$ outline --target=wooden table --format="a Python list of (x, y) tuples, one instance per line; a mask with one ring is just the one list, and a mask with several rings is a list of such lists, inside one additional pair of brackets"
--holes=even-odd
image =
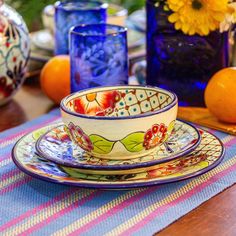
[[(214, 236), (220, 236), (224, 235), (231, 236), (236, 236), (236, 186), (233, 186), (216, 196), (181, 218), (176, 222), (172, 224), (156, 235), (165, 236), (190, 236), (203, 236), (207, 235)], [(50, 111), (54, 106), (50, 100), (43, 95), (38, 85), (32, 82), (27, 82), (14, 98), (14, 100), (5, 106), (0, 108), (0, 131), (19, 125), (27, 121), (35, 118)]]

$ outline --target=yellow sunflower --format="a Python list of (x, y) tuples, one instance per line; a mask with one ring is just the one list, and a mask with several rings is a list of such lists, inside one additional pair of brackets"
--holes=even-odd
[(212, 31), (219, 29), (220, 23), (224, 20), (227, 10), (228, 0), (166, 0), (169, 7), (174, 13), (169, 16), (169, 21), (175, 24), (175, 30), (182, 30), (186, 34), (191, 35), (198, 34), (202, 36), (206, 36)]

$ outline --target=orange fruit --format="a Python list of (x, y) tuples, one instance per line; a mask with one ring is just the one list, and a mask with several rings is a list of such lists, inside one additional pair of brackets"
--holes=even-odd
[(236, 67), (229, 67), (231, 68), (226, 68), (221, 70), (214, 75), (209, 82), (206, 88), (205, 93), (205, 101), (206, 105), (210, 112), (214, 115), (221, 121), (231, 123), (236, 123)]
[(61, 56), (56, 56), (49, 60), (44, 66), (41, 72), (40, 79), (41, 88), (47, 96), (57, 104), (59, 104), (61, 100), (65, 97), (70, 94), (70, 60), (69, 56), (65, 55), (59, 55)]

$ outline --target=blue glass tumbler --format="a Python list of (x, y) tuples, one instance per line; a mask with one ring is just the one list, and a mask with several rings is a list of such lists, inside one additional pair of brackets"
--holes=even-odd
[(92, 25), (82, 25), (73, 27), (70, 32), (70, 47), (71, 69), (71, 92), (75, 92), (81, 90), (94, 87), (102, 86), (121, 85), (128, 84), (128, 59), (127, 36), (127, 29), (121, 26), (105, 24), (96, 24)]
[(85, 0), (69, 0), (65, 1), (60, 1), (55, 4), (55, 55), (69, 54), (69, 47), (68, 43), (69, 39), (69, 31), (72, 26), (83, 24), (89, 24), (106, 23), (107, 15), (107, 10), (108, 4), (97, 1)]

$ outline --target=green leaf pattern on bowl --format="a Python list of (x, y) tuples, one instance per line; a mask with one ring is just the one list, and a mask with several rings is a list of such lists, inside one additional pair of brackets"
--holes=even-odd
[(123, 139), (120, 141), (129, 152), (139, 152), (143, 150), (144, 148), (143, 144), (144, 140), (144, 137), (145, 133), (143, 132), (136, 132), (127, 136)]
[(103, 154), (107, 154), (111, 152), (116, 141), (110, 141), (98, 135), (90, 135), (89, 137), (93, 145), (93, 151), (94, 153)]

